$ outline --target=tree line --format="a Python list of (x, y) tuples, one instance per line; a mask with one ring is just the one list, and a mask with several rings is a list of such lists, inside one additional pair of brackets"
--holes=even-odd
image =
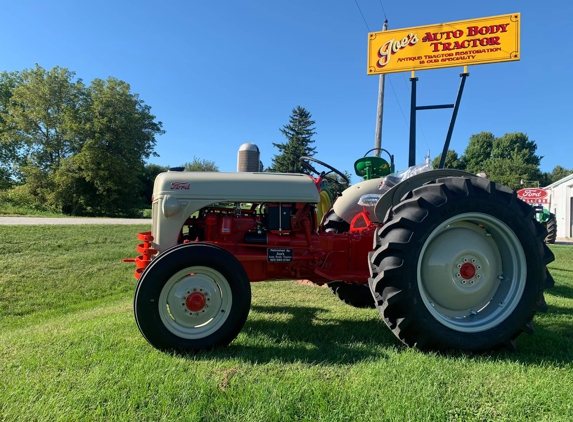
[[(155, 153), (157, 137), (165, 133), (161, 124), (151, 112), (151, 107), (132, 92), (129, 84), (116, 78), (95, 79), (87, 85), (71, 71), (57, 66), (48, 71), (37, 64), (33, 69), (0, 73), (0, 201), (10, 200), (71, 215), (98, 216), (134, 216), (149, 206), (155, 176), (169, 168), (147, 162)], [(446, 155), (446, 167), (461, 169), (475, 173), (486, 172), (492, 180), (515, 189), (521, 187), (520, 181), (538, 181), (541, 186), (547, 185), (573, 172), (558, 165), (551, 173), (543, 173), (538, 169), (542, 157), (536, 155), (537, 144), (523, 133), (510, 133), (498, 138), (487, 131), (472, 136), (461, 158), (453, 149)], [(312, 116), (304, 107), (298, 106), (292, 110), (288, 124), (278, 129), (287, 141), (273, 144), (278, 151), (265, 171), (305, 173), (299, 157), (317, 155), (313, 137), (316, 133)], [(215, 162), (194, 157), (192, 161), (182, 165), (186, 171), (219, 171)], [(339, 185), (329, 184), (334, 194), (343, 190)], [(436, 157), (433, 162), (435, 168), (441, 157)]]
[[(31, 208), (48, 209), (70, 215), (99, 216), (137, 216), (140, 210), (149, 206), (155, 177), (168, 167), (145, 163), (149, 158), (157, 155), (154, 151), (157, 137), (165, 133), (160, 122), (151, 112), (151, 107), (131, 91), (129, 84), (116, 78), (96, 79), (87, 85), (71, 71), (57, 66), (48, 71), (37, 64), (33, 69), (0, 73), (0, 182), (1, 200), (12, 200)], [(187, 170), (218, 171), (216, 163), (196, 158), (182, 166)]]
[[(476, 174), (485, 172), (492, 181), (514, 189), (537, 186), (543, 187), (551, 184), (573, 173), (573, 169), (567, 169), (559, 165), (550, 172), (542, 172), (539, 167), (542, 157), (536, 154), (537, 146), (535, 140), (530, 140), (526, 134), (519, 132), (505, 134), (500, 137), (496, 137), (490, 132), (483, 132), (472, 135), (464, 152), (460, 157), (455, 150), (448, 150), (445, 161), (445, 167), (463, 170)], [(441, 154), (432, 160), (432, 165), (437, 168), (441, 158)]]
[(73, 215), (98, 215), (121, 216), (132, 215), (141, 203), (145, 160), (153, 155), (157, 136), (164, 133), (162, 125), (151, 112), (151, 107), (143, 102), (138, 95), (131, 92), (129, 84), (115, 78), (95, 79), (88, 85), (76, 78), (74, 72), (57, 66), (48, 71), (37, 64), (33, 69), (0, 73), (0, 171), (2, 187), (9, 188), (15, 185), (22, 195), (28, 195), (40, 204)]

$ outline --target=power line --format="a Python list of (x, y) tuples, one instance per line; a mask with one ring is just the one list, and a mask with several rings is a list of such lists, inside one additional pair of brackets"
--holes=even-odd
[(379, 0), (379, 2), (383, 11), (383, 15), (384, 13), (385, 20), (388, 20), (386, 14), (386, 13), (381, 0)]
[(354, 0), (362, 17), (363, 20), (368, 30), (369, 33), (370, 31), (370, 30), (367, 23), (365, 18), (362, 12), (357, 0)]
[[(400, 110), (407, 128), (408, 126), (408, 122), (405, 117), (404, 113), (401, 106), (397, 95), (393, 85), (392, 80), (390, 77), (388, 77), (389, 82), (395, 97)], [(391, 75), (387, 75), (389, 76)]]

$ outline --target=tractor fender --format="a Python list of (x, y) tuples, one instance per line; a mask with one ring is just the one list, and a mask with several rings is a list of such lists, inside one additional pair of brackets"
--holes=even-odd
[[(379, 186), (383, 179), (384, 178), (378, 178), (360, 182), (353, 185), (344, 190), (341, 195), (336, 200), (333, 206), (333, 209), (336, 215), (337, 215), (349, 224), (357, 214), (363, 211), (363, 207), (358, 204), (360, 197), (367, 194), (376, 194), (380, 193)], [(371, 217), (374, 217), (374, 207), (366, 207)], [(376, 222), (375, 219), (371, 219), (371, 221)]]
[(460, 170), (450, 169), (437, 169), (417, 174), (399, 183), (386, 192), (378, 201), (374, 209), (375, 220), (378, 222), (383, 222), (388, 210), (399, 203), (404, 195), (408, 192), (421, 186), (426, 183), (440, 178), (453, 177), (479, 177), (474, 174)]

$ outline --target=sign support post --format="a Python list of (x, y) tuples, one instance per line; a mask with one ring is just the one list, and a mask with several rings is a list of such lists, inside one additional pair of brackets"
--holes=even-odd
[(438, 168), (443, 168), (450, 143), (462, 96), (466, 78), (469, 76), (467, 66), (464, 66), (464, 71), (460, 74), (461, 80), (456, 100), (454, 104), (450, 104), (423, 106), (417, 106), (416, 99), (416, 87), (418, 79), (413, 71), (410, 80), (412, 82), (411, 95), (410, 125), (409, 148), (409, 166), (413, 166), (417, 164), (415, 163), (416, 141), (416, 111), (421, 110), (441, 109), (448, 108), (453, 108), (453, 111), (443, 150)]
[(416, 141), (416, 110), (417, 112), (416, 100), (417, 90), (416, 90), (418, 78), (414, 76), (416, 72), (412, 71), (412, 75), (410, 79), (408, 79), (412, 82), (411, 93), (411, 99), (410, 122), (409, 151), (409, 159), (408, 166), (410, 167), (415, 165)]

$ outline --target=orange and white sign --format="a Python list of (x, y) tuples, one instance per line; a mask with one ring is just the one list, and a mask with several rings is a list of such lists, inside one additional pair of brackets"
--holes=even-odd
[(538, 188), (525, 188), (517, 191), (518, 198), (525, 202), (535, 204), (545, 204), (549, 203), (549, 194), (546, 190)]
[(367, 71), (368, 75), (408, 71), (512, 61), (520, 60), (520, 13), (511, 14), (432, 25), (368, 33), (368, 56)]

